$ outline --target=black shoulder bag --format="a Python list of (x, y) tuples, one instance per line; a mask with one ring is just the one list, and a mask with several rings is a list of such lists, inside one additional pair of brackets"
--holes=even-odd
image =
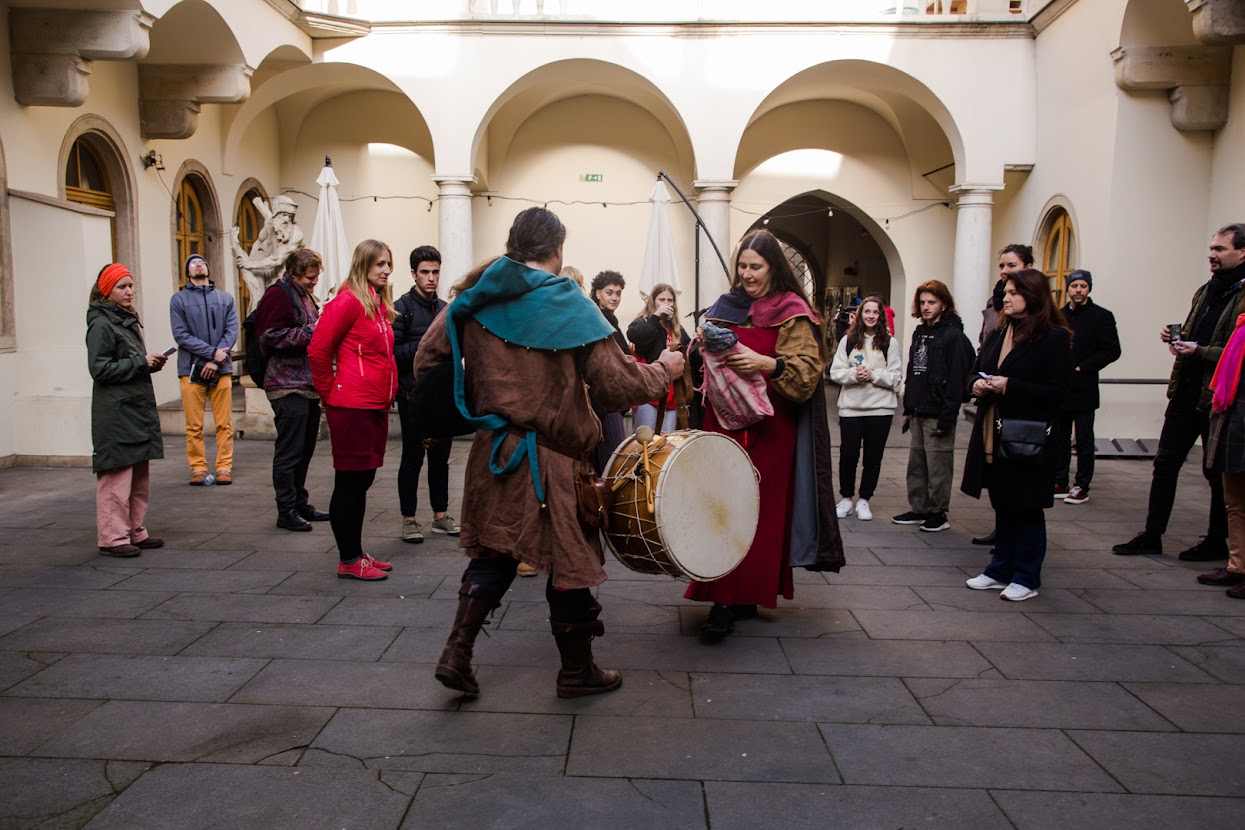
[(1021, 464), (1034, 465), (1041, 463), (1050, 431), (1050, 425), (1044, 421), (1026, 420), (1011, 418), (996, 418), (995, 423), (995, 433), (994, 454), (995, 458)]

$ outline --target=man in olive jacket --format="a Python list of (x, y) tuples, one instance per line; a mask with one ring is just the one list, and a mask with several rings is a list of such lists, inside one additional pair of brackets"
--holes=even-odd
[[(1176, 358), (1168, 388), (1168, 405), (1155, 459), (1145, 530), (1127, 542), (1112, 548), (1117, 555), (1162, 554), (1161, 540), (1173, 507), (1180, 469), (1195, 441), (1200, 437), (1205, 448), (1208, 439), (1210, 398), (1209, 382), (1225, 346), (1234, 329), (1245, 292), (1245, 223), (1226, 226), (1213, 236), (1208, 257), (1212, 277), (1194, 293), (1191, 309), (1175, 341), (1165, 326), (1159, 336)], [(1227, 535), (1228, 527), (1221, 475), (1204, 470), (1211, 487), (1210, 519), (1206, 538), (1180, 554), (1179, 558), (1186, 561), (1214, 561), (1228, 559)]]
[[(1081, 504), (1087, 501), (1094, 470), (1095, 452), (1094, 426), (1095, 412), (1100, 405), (1099, 374), (1102, 369), (1120, 358), (1121, 350), (1116, 320), (1110, 311), (1094, 303), (1089, 296), (1092, 289), (1092, 274), (1085, 270), (1076, 270), (1069, 275), (1067, 283), (1068, 302), (1063, 309), (1063, 314), (1074, 335), (1072, 346), (1074, 365), (1070, 388), (1059, 415), (1054, 421), (1051, 435), (1055, 457), (1056, 473), (1054, 498), (1062, 498), (1068, 504)], [(1072, 449), (1071, 438), (1075, 426), (1077, 471), (1073, 488), (1068, 489)]]

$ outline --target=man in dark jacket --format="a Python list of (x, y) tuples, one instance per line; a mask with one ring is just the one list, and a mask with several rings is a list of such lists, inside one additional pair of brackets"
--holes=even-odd
[(414, 283), (410, 291), (395, 301), (394, 353), (399, 379), (398, 403), (403, 446), (398, 476), (398, 490), (402, 518), (401, 539), (408, 543), (423, 543), (423, 528), (417, 517), (417, 495), (420, 472), (427, 454), (429, 497), (433, 511), (432, 532), (458, 536), (460, 531), (459, 525), (448, 513), (448, 462), (453, 440), (446, 438), (429, 438), (421, 434), (414, 424), (409, 398), (415, 382), (413, 371), (414, 359), (423, 336), (436, 317), (448, 304), (437, 296), (442, 256), (433, 245), (414, 248), (410, 255), (411, 272)]
[(904, 431), (912, 430), (907, 475), (908, 496), (911, 510), (892, 518), (895, 524), (920, 525), (922, 531), (936, 532), (948, 529), (947, 515), (953, 482), (956, 425), (974, 355), (973, 346), (964, 333), (962, 321), (955, 311), (954, 300), (945, 284), (935, 279), (919, 285), (914, 297), (912, 316), (922, 321), (914, 332), (910, 348), (904, 395)]
[(232, 484), (233, 433), (232, 422), (232, 367), (230, 352), (236, 342), (239, 330), (238, 314), (232, 297), (226, 292), (215, 290), (206, 259), (198, 254), (191, 254), (184, 263), (185, 285), (169, 302), (171, 330), (178, 347), (178, 372), (186, 426), (186, 451), (192, 474), (189, 485), (200, 486), (210, 483), (203, 434), (205, 411), (210, 401), (215, 429), (216, 445), (215, 484), (225, 485)]
[(320, 314), (313, 293), (321, 271), (321, 257), (310, 249), (298, 248), (286, 259), (284, 275), (266, 290), (257, 307), (255, 329), (263, 351), (270, 358), (264, 376), (264, 388), (273, 410), (277, 435), (273, 454), (273, 482), (278, 512), (277, 527), (293, 531), (311, 531), (311, 521), (326, 521), (331, 517), (310, 504), (305, 482), (318, 437), (321, 409), (312, 379), (307, 349)]
[[(1116, 322), (1112, 312), (1095, 304), (1089, 296), (1092, 286), (1092, 274), (1085, 270), (1076, 270), (1069, 275), (1067, 283), (1068, 302), (1063, 309), (1064, 317), (1074, 334), (1073, 347), (1074, 370), (1069, 391), (1060, 415), (1053, 423), (1052, 438), (1055, 455), (1056, 473), (1054, 498), (1063, 498), (1067, 504), (1081, 504), (1088, 500), (1094, 468), (1095, 452), (1094, 425), (1095, 411), (1100, 405), (1099, 372), (1122, 356)], [(1068, 490), (1071, 456), (1071, 434), (1075, 425), (1077, 468), (1074, 486)]]
[[(1161, 540), (1173, 507), (1180, 470), (1194, 442), (1200, 437), (1205, 448), (1208, 439), (1211, 377), (1235, 325), (1245, 291), (1245, 223), (1224, 227), (1212, 238), (1209, 256), (1211, 279), (1195, 292), (1189, 313), (1176, 340), (1165, 326), (1159, 336), (1176, 358), (1168, 387), (1168, 405), (1155, 459), (1145, 530), (1129, 541), (1112, 548), (1117, 555), (1162, 554)], [(1184, 561), (1214, 561), (1228, 559), (1227, 535), (1228, 529), (1221, 475), (1204, 470), (1212, 489), (1208, 535), (1196, 545), (1178, 556)]]

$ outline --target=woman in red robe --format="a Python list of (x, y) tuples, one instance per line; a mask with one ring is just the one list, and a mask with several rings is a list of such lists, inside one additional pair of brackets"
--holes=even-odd
[(843, 563), (843, 552), (833, 505), (834, 498), (819, 341), (819, 323), (776, 237), (761, 229), (744, 236), (736, 256), (733, 289), (719, 298), (704, 316), (709, 323), (734, 330), (743, 349), (727, 358), (728, 367), (743, 376), (763, 374), (774, 414), (737, 432), (721, 427), (708, 399), (702, 428), (727, 435), (742, 444), (760, 475), (760, 518), (752, 543), (742, 563), (732, 573), (711, 582), (692, 582), (684, 597), (714, 603), (701, 633), (702, 642), (717, 642), (733, 631), (735, 620), (755, 616), (758, 605), (774, 609), (778, 596), (793, 598), (792, 566), (837, 571)]

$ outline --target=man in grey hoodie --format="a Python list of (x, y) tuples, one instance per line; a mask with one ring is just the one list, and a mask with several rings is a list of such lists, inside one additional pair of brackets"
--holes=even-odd
[(203, 431), (206, 405), (210, 401), (216, 432), (216, 485), (232, 484), (233, 431), (232, 426), (232, 367), (230, 353), (239, 333), (239, 319), (233, 299), (228, 293), (216, 290), (210, 278), (208, 264), (202, 255), (192, 254), (183, 265), (187, 284), (169, 300), (172, 333), (178, 346), (178, 372), (186, 424), (187, 455), (192, 474), (189, 485), (201, 486), (208, 482), (209, 468), (206, 458)]

